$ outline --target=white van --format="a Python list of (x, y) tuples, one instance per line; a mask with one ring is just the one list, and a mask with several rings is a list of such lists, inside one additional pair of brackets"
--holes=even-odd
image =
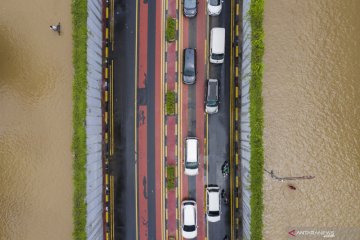
[(184, 166), (185, 171), (185, 175), (192, 176), (194, 176), (198, 174), (198, 167), (199, 163), (198, 158), (198, 139), (192, 137), (188, 137), (185, 141), (185, 151), (184, 156), (185, 160), (184, 162), (185, 168)]
[(220, 64), (224, 62), (225, 50), (225, 28), (213, 28), (211, 29), (210, 40), (210, 61), (211, 63)]

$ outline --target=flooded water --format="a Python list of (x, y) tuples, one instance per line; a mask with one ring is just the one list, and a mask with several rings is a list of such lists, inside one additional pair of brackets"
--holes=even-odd
[[(319, 230), (326, 229), (335, 232), (335, 239), (360, 239), (360, 66), (360, 0), (266, 0), (264, 20), (265, 37), (264, 76), (263, 94), (264, 98), (264, 124), (265, 168), (282, 177), (292, 176), (315, 175), (315, 180), (278, 182), (265, 173), (264, 184), (264, 239), (287, 239), (289, 230)], [(287, 184), (292, 184), (297, 188), (294, 192), (288, 188)], [(314, 239), (308, 236), (303, 239)]]
[[(0, 158), (0, 240), (36, 240), (43, 239), (60, 240), (71, 239), (72, 227), (72, 156), (71, 152), (72, 118), (72, 53), (70, 0), (34, 0), (30, 1), (18, 0), (1, 1), (0, 8)], [(63, 27), (63, 33), (60, 37), (48, 27), (60, 21)]]

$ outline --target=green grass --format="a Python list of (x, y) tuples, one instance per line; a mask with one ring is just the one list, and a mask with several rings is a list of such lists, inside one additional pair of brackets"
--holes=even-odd
[(176, 96), (174, 91), (171, 91), (166, 93), (166, 113), (169, 115), (173, 115), (175, 114), (175, 110)]
[(165, 36), (166, 34), (166, 40), (169, 42), (174, 41), (176, 37), (176, 19), (172, 18), (173, 17), (168, 17), (167, 20)]
[(175, 166), (171, 165), (170, 165), (168, 166), (167, 167), (167, 188), (170, 190), (175, 188)]
[(250, 201), (251, 211), (251, 221), (250, 228), (252, 240), (259, 240), (263, 239), (262, 230), (263, 232), (263, 194), (262, 190), (263, 186), (264, 161), (263, 138), (263, 105), (262, 90), (263, 68), (264, 40), (263, 22), (264, 0), (252, 0), (249, 13), (252, 32), (251, 37), (252, 44), (251, 62), (250, 100), (250, 125), (251, 131), (250, 142), (251, 148), (250, 171), (251, 178), (250, 181), (251, 197)]
[(74, 69), (73, 90), (73, 138), (72, 142), (73, 160), (73, 183), (74, 187), (73, 200), (73, 222), (74, 226), (73, 233), (73, 239), (80, 240), (86, 240), (86, 204), (85, 200), (86, 194), (86, 135), (85, 124), (87, 103), (86, 105), (87, 71), (87, 0), (73, 0), (72, 3), (73, 51), (73, 65)]

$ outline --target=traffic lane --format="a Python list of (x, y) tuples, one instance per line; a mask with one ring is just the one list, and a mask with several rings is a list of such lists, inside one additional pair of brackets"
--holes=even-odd
[(111, 159), (110, 164), (111, 173), (114, 177), (114, 229), (115, 239), (119, 239), (132, 240), (136, 238), (136, 204), (135, 192), (136, 188), (135, 183), (135, 151), (134, 147), (135, 111), (134, 105), (135, 97), (135, 63), (135, 35), (136, 31), (135, 20), (136, 5), (134, 0), (115, 0), (114, 5), (114, 50), (110, 53), (110, 57), (114, 62), (114, 84), (113, 88), (114, 110), (114, 154)]
[[(230, 200), (230, 181), (229, 176), (225, 177), (222, 175), (221, 168), (225, 161), (230, 159), (229, 147), (230, 121), (230, 51), (231, 47), (230, 30), (230, 2), (223, 2), (223, 8), (221, 14), (215, 17), (211, 16), (209, 18), (209, 32), (214, 27), (225, 27), (225, 40), (226, 44), (225, 49), (225, 60), (223, 64), (209, 64), (209, 78), (215, 78), (219, 80), (220, 86), (219, 93), (220, 99), (219, 110), (217, 114), (209, 115), (208, 126), (208, 157), (209, 161), (208, 174), (208, 184), (218, 184), (220, 188), (225, 190), (226, 195)], [(209, 223), (209, 239), (223, 239), (225, 235), (230, 236), (231, 219), (230, 206), (225, 204), (222, 199), (222, 213), (220, 222), (214, 223)]]

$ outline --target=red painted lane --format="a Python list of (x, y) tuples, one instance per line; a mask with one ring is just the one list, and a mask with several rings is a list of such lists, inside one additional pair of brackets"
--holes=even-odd
[(174, 91), (175, 87), (175, 81), (176, 75), (175, 73), (176, 67), (175, 63), (176, 59), (176, 43), (174, 42), (168, 44), (167, 53), (167, 85), (168, 91)]
[(147, 61), (148, 29), (148, 4), (143, 3), (146, 2), (141, 0), (140, 0), (139, 11), (139, 53), (138, 57), (139, 61), (138, 80), (138, 88), (145, 88), (146, 83), (147, 65)]
[[(162, 239), (162, 231), (163, 233), (162, 224), (162, 220), (161, 216), (164, 209), (161, 209), (162, 195), (161, 188), (161, 184), (163, 180), (161, 175), (158, 171), (162, 168), (161, 149), (161, 126), (162, 111), (161, 110), (161, 80), (162, 82), (161, 73), (161, 65), (162, 67), (161, 56), (162, 52), (161, 51), (161, 34), (156, 34), (155, 37), (155, 100), (155, 144), (155, 172), (153, 173), (155, 177), (155, 193), (156, 231), (156, 239)], [(156, 33), (162, 32), (161, 26), (162, 6), (162, 0), (156, 0)]]
[[(161, 174), (157, 171), (160, 171), (163, 159), (161, 159), (161, 142), (161, 120), (162, 116), (161, 101), (161, 81), (164, 81), (161, 77), (161, 53), (162, 55), (161, 46), (161, 34), (156, 34), (155, 37), (155, 140), (155, 172), (151, 174), (155, 174), (155, 199), (156, 233), (156, 239), (162, 239), (162, 234), (164, 230), (161, 226), (161, 220), (162, 213), (164, 209), (161, 208), (161, 203), (163, 198), (161, 190), (161, 181), (163, 181)], [(160, 33), (163, 31), (161, 27), (162, 7), (162, 0), (156, 0), (156, 33)]]
[[(180, 120), (182, 125), (182, 150), (181, 148), (182, 153), (181, 166), (182, 182), (181, 184), (182, 188), (181, 197), (181, 201), (188, 198), (188, 178), (189, 177), (184, 174), (184, 167), (183, 163), (184, 159), (184, 143), (188, 133), (188, 85), (185, 85), (182, 81), (182, 79), (179, 79), (179, 84), (183, 85), (182, 86), (182, 97), (181, 101), (182, 107), (182, 116), (180, 116)], [(181, 51), (189, 46), (188, 36), (189, 32), (188, 33), (189, 27), (189, 21), (188, 19), (184, 17), (183, 20), (183, 35), (182, 33), (183, 38), (182, 41), (183, 45), (183, 49), (179, 49)], [(183, 62), (183, 58), (178, 60), (182, 62)], [(179, 66), (183, 66), (183, 63), (182, 64)], [(183, 70), (178, 70), (181, 71)]]
[(169, 0), (168, 3), (168, 15), (174, 18), (176, 18), (176, 0)]
[[(176, 138), (175, 131), (176, 117), (174, 116), (170, 116), (168, 117), (167, 126), (167, 163), (170, 165), (176, 165), (175, 153), (176, 149)], [(168, 191), (168, 202), (167, 200), (168, 206), (167, 204), (168, 212), (168, 232), (169, 236), (175, 236), (176, 234), (176, 227), (177, 229), (176, 220), (176, 194), (175, 190), (172, 190)]]
[(198, 226), (199, 224), (198, 233), (198, 239), (205, 239), (205, 219), (203, 216), (205, 215), (204, 210), (205, 207), (204, 196), (205, 191), (204, 190), (205, 185), (204, 180), (204, 136), (205, 128), (204, 120), (205, 122), (204, 107), (204, 97), (206, 76), (205, 67), (205, 61), (204, 57), (205, 53), (206, 26), (206, 22), (205, 1), (199, 1), (198, 9), (197, 28), (197, 40), (196, 47), (197, 45), (198, 56), (197, 60), (198, 81), (196, 87), (196, 135), (198, 136), (200, 145), (199, 151), (200, 151), (201, 166), (199, 170), (199, 175), (196, 179), (196, 195), (198, 207)]
[(148, 235), (148, 201), (144, 194), (147, 189), (143, 189), (148, 186), (143, 184), (143, 180), (147, 178), (147, 107), (143, 105), (139, 106), (139, 112), (142, 119), (139, 119), (138, 136), (138, 181), (139, 217), (138, 219), (139, 223), (139, 240), (143, 240), (147, 239)]
[(175, 155), (176, 145), (175, 126), (176, 121), (176, 117), (174, 116), (169, 116), (167, 122), (167, 163), (170, 165), (175, 165), (176, 163)]

